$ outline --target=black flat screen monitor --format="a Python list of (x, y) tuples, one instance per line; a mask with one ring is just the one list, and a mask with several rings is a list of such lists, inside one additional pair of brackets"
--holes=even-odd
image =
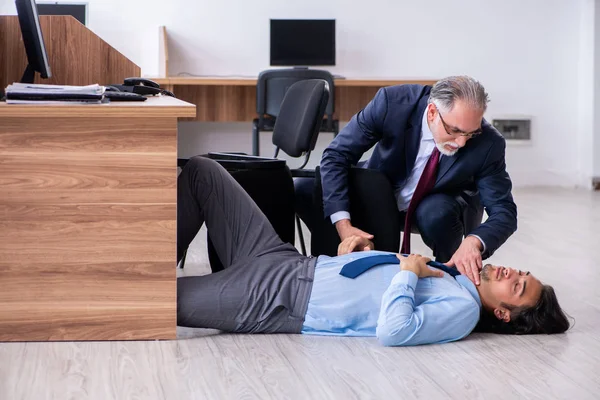
[(61, 3), (39, 2), (37, 5), (39, 15), (68, 15), (72, 16), (80, 22), (81, 24), (86, 25), (87, 21), (87, 4), (83, 3)]
[(336, 59), (335, 20), (270, 19), (270, 65), (275, 66), (335, 66)]
[(27, 56), (28, 63), (20, 83), (33, 83), (35, 76), (35, 72), (39, 72), (42, 78), (47, 79), (52, 76), (49, 64), (36, 6), (35, 0), (15, 0), (20, 27)]

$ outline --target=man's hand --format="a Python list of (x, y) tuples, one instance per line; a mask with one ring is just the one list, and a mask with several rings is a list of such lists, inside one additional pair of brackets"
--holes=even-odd
[(419, 278), (434, 277), (443, 277), (444, 273), (438, 269), (432, 269), (426, 265), (432, 259), (419, 255), (411, 254), (407, 257), (400, 254), (396, 255), (400, 262), (400, 269), (414, 272)]
[(338, 256), (350, 253), (354, 251), (368, 251), (374, 249), (374, 244), (369, 240), (363, 237), (354, 235), (356, 236), (350, 236), (343, 240), (338, 247)]
[(343, 219), (336, 222), (335, 226), (339, 236), (342, 242), (349, 237), (354, 236), (358, 236), (370, 240), (371, 240), (375, 237), (371, 234), (370, 234), (352, 226), (349, 219)]
[(473, 236), (469, 236), (464, 239), (460, 246), (454, 254), (449, 262), (444, 264), (450, 267), (456, 267), (461, 274), (467, 275), (470, 280), (476, 285), (480, 285), (480, 272), (482, 268), (482, 258), (481, 254), (482, 248), (482, 244), (479, 239)]

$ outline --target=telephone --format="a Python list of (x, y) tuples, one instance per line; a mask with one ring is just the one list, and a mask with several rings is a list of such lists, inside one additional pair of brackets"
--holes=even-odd
[(123, 84), (116, 84), (107, 86), (106, 91), (127, 92), (135, 93), (141, 95), (154, 95), (161, 94), (173, 97), (175, 97), (173, 93), (169, 91), (160, 88), (159, 84), (151, 80), (143, 78), (137, 77), (133, 77), (125, 79)]

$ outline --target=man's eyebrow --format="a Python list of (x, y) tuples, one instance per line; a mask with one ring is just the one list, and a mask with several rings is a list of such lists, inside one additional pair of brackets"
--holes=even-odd
[(447, 124), (450, 129), (457, 132), (462, 133), (473, 134), (477, 134), (481, 133), (482, 129), (481, 127), (471, 132), (467, 132), (459, 128), (449, 124)]

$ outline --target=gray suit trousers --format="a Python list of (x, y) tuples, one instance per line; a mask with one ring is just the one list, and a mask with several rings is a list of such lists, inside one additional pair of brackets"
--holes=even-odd
[(178, 234), (178, 260), (202, 226), (206, 224), (217, 253), (226, 269), (209, 275), (184, 277), (177, 279), (177, 323), (181, 326), (211, 328), (230, 332), (251, 333), (301, 333), (312, 287), (316, 258), (302, 256), (291, 244), (282, 242), (265, 216), (251, 198), (226, 170), (215, 161), (202, 157), (194, 157), (188, 162), (178, 178), (178, 207), (177, 212)]

